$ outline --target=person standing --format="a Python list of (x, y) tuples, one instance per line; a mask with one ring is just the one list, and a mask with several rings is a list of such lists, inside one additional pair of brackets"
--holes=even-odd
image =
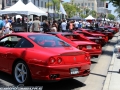
[(35, 21), (33, 21), (32, 28), (32, 32), (38, 32), (39, 34), (40, 30), (40, 24), (39, 17), (36, 17)]
[(31, 32), (32, 30), (32, 26), (33, 22), (31, 18), (28, 23), (28, 31)]
[(4, 36), (3, 35), (4, 27), (4, 23), (2, 19), (2, 17), (0, 17), (0, 37)]
[(48, 21), (44, 21), (43, 25), (43, 29), (44, 33), (50, 32), (50, 26)]
[(77, 21), (74, 22), (75, 27), (76, 31), (78, 28), (79, 22)]
[(10, 34), (11, 23), (7, 21), (9, 20), (7, 19), (4, 21), (6, 22), (5, 25), (4, 35)]
[(69, 31), (72, 32), (73, 32), (74, 26), (73, 21), (70, 21), (69, 26)]
[(66, 23), (64, 19), (63, 22), (61, 24), (62, 32), (66, 32), (67, 23)]

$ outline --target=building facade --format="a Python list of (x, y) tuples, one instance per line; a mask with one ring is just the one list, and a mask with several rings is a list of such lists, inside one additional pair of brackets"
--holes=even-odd
[(92, 10), (98, 11), (97, 10), (97, 4), (96, 0), (71, 0), (71, 3), (73, 3), (78, 6), (83, 7), (87, 7), (91, 9)]
[(97, 7), (105, 7), (106, 1), (98, 0), (97, 1)]

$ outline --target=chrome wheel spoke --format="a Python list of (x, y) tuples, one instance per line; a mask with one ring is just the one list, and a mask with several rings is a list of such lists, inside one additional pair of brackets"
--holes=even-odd
[(26, 74), (28, 73), (24, 71), (23, 72), (25, 76)]
[(16, 77), (19, 78), (21, 77), (21, 74), (20, 74)]
[(20, 73), (21, 71), (21, 70), (18, 66), (17, 69)]
[(25, 76), (23, 73), (22, 78), (22, 82), (24, 82)]
[(21, 70), (24, 71), (24, 66), (23, 64)]

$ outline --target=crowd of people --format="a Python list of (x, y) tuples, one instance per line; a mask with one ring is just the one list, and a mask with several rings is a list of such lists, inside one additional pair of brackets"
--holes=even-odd
[[(50, 32), (72, 32), (73, 30), (77, 30), (79, 28), (89, 28), (87, 27), (91, 28), (95, 27), (96, 28), (103, 27), (112, 26), (110, 27), (115, 27), (119, 28), (120, 26), (120, 24), (117, 22), (115, 22), (111, 21), (113, 22), (101, 21), (97, 21), (95, 20), (90, 22), (83, 20), (85, 21), (79, 20), (64, 20), (66, 19), (61, 20), (57, 20), (51, 21), (45, 20), (42, 22), (40, 22), (38, 18), (35, 20), (33, 22), (31, 18), (29, 22), (28, 21), (29, 25), (29, 31), (32, 32), (37, 32), (35, 31), (40, 32), (45, 32), (43, 33)], [(42, 30), (40, 29), (41, 27), (42, 29)]]
[[(55, 20), (51, 21), (45, 20), (42, 22), (40, 21), (39, 17), (36, 17), (33, 21), (31, 18), (28, 22), (28, 20), (24, 23), (29, 23), (27, 24), (28, 32), (35, 32), (40, 33), (40, 32), (44, 33), (51, 32), (72, 32), (73, 30), (77, 30), (79, 28), (89, 28), (87, 27), (91, 28), (95, 27), (96, 28), (108, 26), (115, 27), (119, 28), (120, 26), (120, 24), (117, 22), (112, 22), (102, 21), (98, 21), (94, 20), (90, 22), (83, 20), (64, 20), (66, 19), (60, 20)], [(15, 21), (11, 19), (13, 18), (4, 18), (3, 20), (1, 16), (0, 18), (0, 37), (5, 36), (3, 35), (9, 34), (15, 31), (14, 30), (12, 27), (12, 23)], [(17, 23), (22, 23), (22, 21), (20, 22), (20, 20), (19, 18), (19, 22), (15, 22)]]

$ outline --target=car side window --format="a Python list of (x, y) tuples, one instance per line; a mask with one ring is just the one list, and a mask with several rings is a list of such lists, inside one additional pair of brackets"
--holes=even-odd
[(18, 48), (31, 48), (35, 46), (31, 43), (31, 42), (24, 38), (22, 38), (17, 44), (15, 47)]
[(0, 46), (5, 47), (14, 48), (18, 42), (21, 38), (22, 37), (14, 36), (7, 36), (3, 38), (0, 40)]

